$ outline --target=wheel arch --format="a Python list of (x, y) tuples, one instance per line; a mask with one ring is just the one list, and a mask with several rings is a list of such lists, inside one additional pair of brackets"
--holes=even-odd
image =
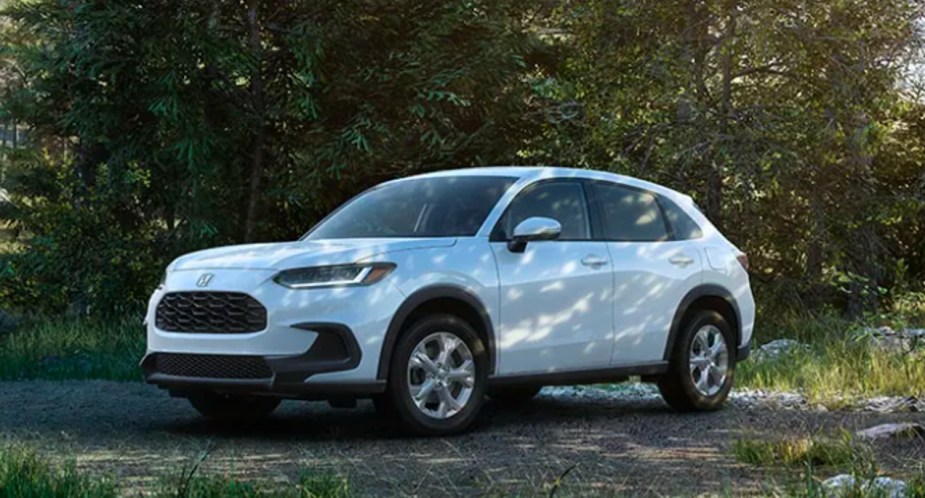
[(673, 317), (663, 357), (664, 361), (670, 361), (671, 355), (674, 350), (675, 343), (685, 319), (691, 312), (699, 310), (711, 310), (720, 313), (733, 330), (735, 344), (732, 349), (739, 348), (742, 333), (741, 326), (741, 314), (738, 306), (732, 294), (726, 288), (713, 284), (705, 284), (694, 288), (683, 298)]
[(486, 308), (480, 299), (473, 293), (461, 286), (443, 284), (425, 287), (412, 293), (399, 307), (389, 324), (384, 340), (377, 370), (377, 379), (384, 380), (388, 378), (390, 362), (394, 348), (405, 326), (423, 315), (433, 313), (446, 313), (455, 315), (469, 323), (486, 345), (489, 361), (489, 375), (494, 373), (496, 361), (495, 335), (491, 320)]

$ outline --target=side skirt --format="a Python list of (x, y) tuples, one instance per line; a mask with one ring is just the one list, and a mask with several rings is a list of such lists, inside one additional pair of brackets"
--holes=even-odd
[(563, 385), (590, 384), (610, 382), (621, 382), (632, 376), (641, 376), (650, 377), (664, 374), (668, 369), (668, 362), (658, 362), (590, 370), (574, 370), (555, 372), (546, 372), (531, 374), (506, 375), (493, 376), (489, 378), (489, 386), (543, 385)]

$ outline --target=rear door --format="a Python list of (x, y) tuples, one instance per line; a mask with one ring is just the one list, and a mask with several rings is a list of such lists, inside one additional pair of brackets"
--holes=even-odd
[(605, 181), (594, 181), (592, 187), (598, 222), (596, 237), (606, 241), (613, 266), (614, 284), (614, 336), (611, 366), (622, 366), (652, 363), (663, 360), (667, 339), (674, 314), (687, 291), (697, 282), (701, 274), (701, 262), (699, 253), (689, 240), (677, 240), (656, 194), (642, 189)]

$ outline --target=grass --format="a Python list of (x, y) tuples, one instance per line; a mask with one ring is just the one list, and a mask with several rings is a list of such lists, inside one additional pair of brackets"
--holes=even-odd
[(752, 465), (765, 466), (831, 467), (849, 468), (852, 472), (865, 474), (873, 472), (877, 466), (873, 451), (868, 445), (857, 442), (847, 433), (835, 438), (818, 436), (789, 438), (776, 440), (739, 439), (734, 442), (732, 450), (735, 457), (738, 461)]
[(106, 322), (92, 322), (70, 320), (44, 322), (25, 325), (13, 332), (0, 336), (0, 380), (43, 379), (85, 379), (140, 380), (142, 376), (137, 364), (145, 352), (145, 335), (141, 324), (136, 321)]
[[(56, 464), (23, 446), (11, 446), (0, 449), (0, 498), (114, 498), (122, 495), (111, 478), (91, 475), (77, 470), (73, 462)], [(326, 475), (318, 475), (307, 473), (294, 485), (265, 489), (256, 483), (238, 480), (230, 476), (199, 476), (199, 468), (207, 455), (202, 455), (199, 459), (184, 468), (177, 476), (160, 479), (155, 491), (150, 496), (157, 498), (345, 498), (351, 495), (346, 480)]]
[(54, 466), (30, 450), (20, 447), (11, 447), (0, 451), (0, 497), (9, 498), (63, 498), (67, 497), (106, 498), (117, 496), (113, 482), (107, 479), (90, 477), (77, 471), (73, 464)]
[(808, 345), (806, 351), (796, 350), (776, 358), (759, 361), (752, 359), (738, 365), (736, 383), (740, 387), (777, 391), (800, 391), (812, 402), (834, 408), (850, 402), (852, 398), (880, 396), (922, 396), (925, 392), (925, 347), (911, 353), (884, 349), (872, 346), (870, 341), (853, 339), (853, 333), (859, 326), (834, 316), (825, 314), (820, 316), (796, 317), (781, 321), (761, 334), (766, 339), (760, 339), (754, 344), (755, 348), (769, 338), (792, 338)]
[[(875, 348), (868, 341), (851, 339), (859, 326), (830, 313), (817, 315), (776, 316), (773, 325), (765, 318), (759, 317), (754, 347), (774, 338), (793, 338), (808, 345), (808, 350), (791, 352), (773, 360), (757, 361), (751, 359), (738, 365), (736, 383), (738, 387), (776, 391), (800, 391), (812, 402), (834, 408), (850, 403), (855, 398), (879, 396), (925, 396), (925, 348), (910, 354)], [(113, 323), (60, 320), (32, 323), (0, 338), (0, 380), (29, 379), (80, 379), (141, 380), (141, 373), (136, 365), (145, 352), (144, 332), (140, 323), (129, 320)], [(925, 297), (900, 300), (901, 306), (874, 324), (891, 323), (898, 327), (911, 322), (921, 322), (925, 316)]]
[[(886, 498), (890, 496), (882, 489), (868, 485), (872, 479), (881, 476), (873, 449), (869, 444), (855, 440), (850, 433), (845, 432), (835, 437), (820, 436), (796, 437), (775, 440), (739, 439), (733, 442), (732, 453), (738, 462), (770, 469), (777, 468), (784, 472), (776, 474), (783, 477), (783, 481), (775, 481), (774, 472), (766, 472), (762, 492), (764, 496), (852, 498)], [(906, 498), (925, 498), (925, 463), (901, 480), (906, 483)], [(819, 477), (820, 471), (828, 477), (847, 473), (855, 478), (855, 486), (834, 493), (824, 485), (825, 478)], [(802, 468), (800, 479), (794, 479), (794, 472)]]

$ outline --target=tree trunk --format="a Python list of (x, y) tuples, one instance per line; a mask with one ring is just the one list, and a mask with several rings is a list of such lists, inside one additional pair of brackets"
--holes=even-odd
[(707, 195), (706, 206), (707, 214), (718, 229), (723, 230), (724, 226), (723, 212), (724, 194), (723, 165), (726, 159), (727, 154), (722, 154), (729, 139), (729, 122), (732, 111), (732, 87), (734, 56), (732, 43), (736, 37), (737, 17), (736, 6), (734, 0), (726, 3), (725, 27), (719, 47), (722, 82), (717, 136), (714, 142), (713, 153), (707, 175)]
[(18, 147), (18, 125), (17, 121), (14, 120), (12, 126), (12, 148), (15, 149)]
[(249, 175), (249, 187), (247, 197), (243, 239), (246, 243), (254, 240), (260, 184), (263, 175), (264, 163), (265, 129), (265, 108), (262, 76), (260, 71), (262, 58), (260, 28), (258, 20), (258, 0), (248, 0), (247, 21), (250, 47), (254, 60), (254, 68), (251, 75), (251, 82), (250, 86), (254, 118), (257, 122), (255, 129)]
[(823, 245), (825, 234), (825, 212), (821, 202), (818, 196), (813, 196), (810, 198), (811, 206), (811, 231), (807, 249), (805, 276), (809, 283), (814, 284), (818, 284), (822, 276), (822, 270), (824, 258), (824, 249)]

